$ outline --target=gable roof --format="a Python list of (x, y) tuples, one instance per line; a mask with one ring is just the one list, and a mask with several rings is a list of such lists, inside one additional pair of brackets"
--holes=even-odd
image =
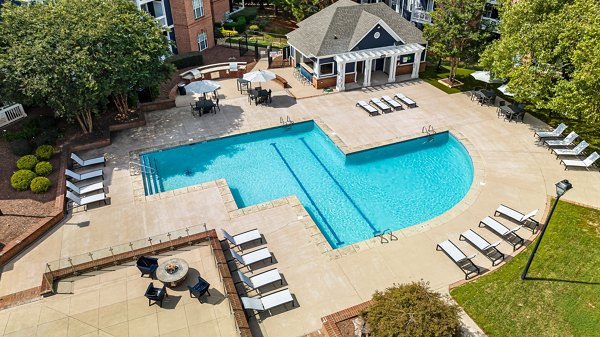
[(395, 34), (399, 36), (404, 44), (415, 43), (426, 43), (422, 36), (422, 32), (384, 3), (364, 4), (358, 4), (350, 0), (340, 0), (317, 13), (298, 23), (299, 28), (287, 34), (288, 42), (300, 51), (311, 56), (317, 56), (332, 55), (347, 52), (356, 44), (382, 20)]

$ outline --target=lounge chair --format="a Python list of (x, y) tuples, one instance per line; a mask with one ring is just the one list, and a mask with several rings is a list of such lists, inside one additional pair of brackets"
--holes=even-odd
[(402, 105), (388, 96), (382, 96), (382, 100), (396, 110), (401, 110), (403, 109)]
[(578, 137), (578, 134), (573, 131), (563, 139), (561, 140), (545, 140), (545, 144), (549, 147), (553, 147), (568, 146), (572, 144), (574, 140)]
[(102, 177), (103, 180), (103, 170), (101, 169), (96, 170), (83, 173), (77, 173), (72, 171), (68, 169), (65, 169), (65, 175), (77, 181), (81, 181), (98, 177)]
[(221, 229), (223, 234), (227, 241), (229, 241), (234, 247), (256, 240), (260, 239), (262, 245), (263, 240), (261, 235), (258, 230), (259, 229), (254, 229), (234, 235), (233, 236), (223, 229)]
[(449, 240), (440, 243), (436, 246), (436, 250), (443, 250), (461, 269), (465, 274), (465, 279), (468, 279), (469, 275), (474, 274), (472, 273), (479, 274), (481, 270), (470, 260), (476, 256), (476, 254), (467, 257), (454, 243)]
[(496, 247), (501, 243), (501, 241), (491, 244), (477, 233), (469, 229), (461, 234), (459, 237), (459, 240), (464, 239), (468, 241), (480, 251), (489, 259), (492, 261), (492, 265), (494, 266), (498, 260), (500, 262), (505, 258), (504, 254), (499, 251)]
[(506, 226), (494, 219), (489, 216), (480, 221), (479, 226), (480, 228), (483, 225), (489, 228), (497, 234), (502, 237), (510, 244), (513, 246), (513, 250), (517, 250), (517, 246), (522, 246), (525, 240), (515, 233), (521, 227), (520, 225), (512, 229), (507, 228)]
[(66, 187), (68, 188), (79, 195), (83, 195), (101, 190), (104, 191), (104, 186), (103, 181), (98, 182), (93, 184), (82, 186), (81, 187), (76, 185), (68, 180), (66, 180)]
[(291, 294), (288, 289), (284, 289), (277, 292), (264, 296), (258, 298), (240, 297), (244, 309), (249, 310), (263, 311), (268, 310), (277, 306), (292, 302), (292, 306), (294, 306), (294, 300)]
[(357, 102), (356, 106), (360, 106), (363, 110), (367, 111), (371, 116), (380, 114), (379, 113), (379, 111), (364, 101), (357, 101)]
[(106, 161), (104, 156), (94, 157), (95, 158), (85, 159), (85, 160), (81, 158), (74, 153), (71, 153), (71, 159), (77, 164), (81, 167), (84, 167), (93, 165), (102, 164), (105, 166)]
[[(532, 218), (538, 213), (538, 209), (533, 210), (526, 214), (520, 212), (502, 204), (495, 210), (494, 216), (502, 215), (517, 222), (531, 230), (534, 234), (540, 223)], [(533, 227), (528, 226), (529, 223), (533, 224)]]
[(569, 167), (583, 167), (587, 169), (588, 168), (594, 164), (594, 162), (600, 158), (600, 156), (597, 152), (593, 152), (593, 153), (583, 160), (561, 160), (561, 163), (565, 165), (565, 170)]
[(81, 197), (77, 195), (70, 191), (66, 191), (66, 197), (73, 202), (73, 208), (75, 207), (84, 206), (84, 210), (87, 210), (87, 205), (95, 202), (102, 201), (103, 201), (106, 206), (106, 196), (104, 192), (92, 195), (91, 196)]
[(381, 101), (377, 98), (371, 98), (371, 100), (370, 101), (376, 105), (382, 112), (391, 112), (391, 107)]
[(258, 250), (241, 255), (236, 252), (232, 249), (229, 250), (233, 258), (232, 260), (226, 261), (229, 262), (235, 260), (241, 265), (250, 268), (250, 265), (264, 260), (269, 259), (273, 262), (271, 253), (266, 246)]
[(583, 153), (583, 152), (589, 145), (585, 140), (581, 141), (578, 145), (571, 149), (552, 149), (552, 151), (556, 154), (557, 158), (562, 155), (565, 156), (577, 156)]
[(399, 93), (395, 95), (395, 97), (410, 108), (413, 108), (417, 106), (415, 102), (411, 99), (400, 93)]
[(536, 135), (539, 139), (546, 138), (557, 138), (561, 136), (563, 132), (567, 129), (567, 124), (566, 126), (563, 122), (557, 126), (557, 128), (552, 131), (536, 131), (534, 135), (534, 138)]
[(283, 280), (281, 277), (280, 273), (277, 268), (275, 268), (258, 274), (255, 274), (250, 277), (246, 276), (245, 274), (238, 270), (237, 273), (241, 281), (235, 283), (243, 283), (249, 288), (253, 290), (280, 280), (282, 286), (283, 284)]

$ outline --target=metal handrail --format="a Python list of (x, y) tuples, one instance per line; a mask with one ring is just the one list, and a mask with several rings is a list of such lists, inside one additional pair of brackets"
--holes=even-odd
[[(155, 168), (139, 163), (130, 161), (129, 164), (129, 168), (131, 172), (132, 166), (136, 166), (140, 168), (140, 173), (149, 174), (156, 174), (156, 172)], [(150, 171), (146, 171), (146, 169), (148, 170)]]

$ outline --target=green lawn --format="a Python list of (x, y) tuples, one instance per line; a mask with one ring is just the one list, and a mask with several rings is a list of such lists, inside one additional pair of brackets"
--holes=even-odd
[[(520, 280), (520, 275), (534, 245), (531, 245), (523, 252), (496, 271), (452, 290), (451, 294), (457, 301), (490, 337), (531, 336), (600, 336), (600, 211), (571, 204), (560, 201), (525, 281)], [(574, 186), (574, 188), (586, 188), (583, 186)]]
[[(420, 74), (420, 78), (432, 85), (449, 94), (457, 93), (471, 90), (476, 87), (482, 88), (486, 87), (486, 83), (475, 80), (475, 79), (469, 75), (476, 69), (457, 68), (456, 79), (464, 83), (462, 86), (454, 88), (450, 88), (438, 82), (438, 80), (448, 78), (450, 71), (449, 65), (442, 65), (440, 73), (435, 72), (436, 65), (428, 65), (425, 71)], [(499, 86), (499, 84), (489, 84), (487, 88), (495, 88)]]

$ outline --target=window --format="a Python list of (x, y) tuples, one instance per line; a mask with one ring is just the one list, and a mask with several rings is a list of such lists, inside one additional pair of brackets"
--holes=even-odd
[(205, 15), (204, 14), (203, 0), (192, 0), (194, 14), (194, 18), (196, 18), (196, 19), (201, 17)]
[(324, 64), (320, 64), (320, 72), (319, 70), (320, 75), (329, 75), (333, 74), (334, 70), (334, 64), (332, 63), (322, 63)]
[(208, 41), (206, 32), (200, 32), (197, 37), (199, 50), (201, 51), (207, 49), (208, 47)]
[(403, 55), (399, 58), (398, 63), (398, 65), (410, 63), (413, 63), (414, 61), (414, 54), (410, 54), (408, 55)]

